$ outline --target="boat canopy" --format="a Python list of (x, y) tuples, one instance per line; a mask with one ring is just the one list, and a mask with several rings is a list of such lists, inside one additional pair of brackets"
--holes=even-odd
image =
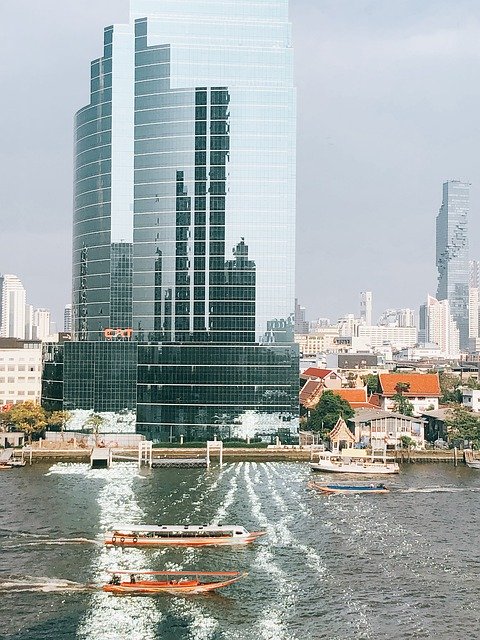
[(112, 527), (111, 531), (115, 533), (133, 534), (144, 533), (173, 533), (177, 534), (200, 533), (220, 533), (234, 535), (248, 535), (249, 532), (242, 526), (228, 525), (132, 525), (128, 524), (126, 525), (120, 525)]

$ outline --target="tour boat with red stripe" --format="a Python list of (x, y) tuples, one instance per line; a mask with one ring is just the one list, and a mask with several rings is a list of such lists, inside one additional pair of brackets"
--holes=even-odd
[(127, 525), (117, 526), (105, 533), (105, 544), (113, 546), (132, 546), (142, 547), (173, 546), (222, 546), (239, 545), (251, 543), (261, 536), (266, 535), (264, 531), (249, 532), (243, 526), (213, 524), (211, 525)]

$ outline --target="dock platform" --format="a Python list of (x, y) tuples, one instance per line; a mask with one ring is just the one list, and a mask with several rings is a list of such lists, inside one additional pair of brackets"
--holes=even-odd
[(90, 467), (93, 469), (106, 468), (110, 468), (112, 458), (111, 454), (111, 450), (107, 448), (95, 447), (92, 451), (90, 458)]
[(207, 458), (158, 458), (152, 460), (152, 468), (207, 468)]

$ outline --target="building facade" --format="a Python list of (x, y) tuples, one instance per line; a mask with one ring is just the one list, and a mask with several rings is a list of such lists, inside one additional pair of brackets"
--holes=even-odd
[(23, 340), (8, 338), (0, 338), (0, 406), (22, 403), (26, 401), (39, 403), (41, 395), (42, 353), (41, 343), (37, 341)]
[(439, 356), (448, 359), (457, 359), (460, 355), (460, 341), (458, 325), (454, 320), (450, 311), (450, 306), (448, 300), (438, 300), (431, 296), (427, 296), (427, 304), (420, 306), (419, 321), (419, 340), (420, 344), (424, 344), (437, 345), (440, 350)]
[(372, 325), (372, 319), (373, 297), (371, 291), (365, 291), (360, 293), (360, 317), (365, 325)]
[(294, 343), (295, 141), (296, 111), (291, 34), (287, 0), (259, 3), (253, 0), (237, 0), (224, 5), (215, 0), (131, 0), (129, 24), (105, 28), (103, 56), (91, 64), (91, 103), (76, 113), (75, 202), (73, 246), (73, 342), (64, 344), (63, 359), (65, 409), (136, 410), (138, 430), (159, 441), (183, 434), (188, 439), (241, 432), (244, 425), (260, 432), (265, 424), (296, 428), (298, 421), (298, 349)]
[(19, 278), (15, 275), (10, 274), (0, 275), (0, 337), (6, 337), (24, 339), (26, 328), (26, 292)]
[(443, 183), (443, 201), (436, 220), (436, 260), (438, 275), (437, 300), (448, 300), (451, 314), (459, 329), (460, 343), (460, 348), (466, 351), (469, 345), (468, 340), (469, 327), (468, 318), (469, 277), (470, 273), (468, 251), (468, 228), (469, 194), (470, 184), (456, 180)]

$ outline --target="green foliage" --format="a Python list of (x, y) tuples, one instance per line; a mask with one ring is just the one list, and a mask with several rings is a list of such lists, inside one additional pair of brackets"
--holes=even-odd
[(47, 418), (45, 410), (39, 405), (29, 401), (24, 403), (14, 405), (7, 413), (8, 414), (6, 418), (9, 424), (13, 424), (16, 428), (24, 432), (28, 435), (29, 441), (31, 441), (33, 435), (37, 435), (42, 432), (47, 424)]
[(412, 416), (413, 414), (414, 405), (401, 393), (397, 393), (391, 397), (394, 402), (393, 411), (394, 411), (406, 416)]
[(462, 394), (459, 388), (461, 384), (461, 380), (459, 376), (445, 372), (440, 372), (439, 375), (440, 388), (443, 395), (440, 399), (440, 403), (451, 403), (462, 404)]
[(71, 417), (71, 413), (67, 411), (53, 411), (47, 418), (47, 422), (48, 426), (62, 431), (65, 429), (65, 425)]
[(470, 376), (467, 381), (465, 387), (466, 385), (469, 389), (478, 390), (480, 389), (480, 384), (478, 380), (472, 376)]
[(453, 408), (445, 421), (449, 441), (460, 439), (473, 441), (477, 448), (480, 446), (480, 418), (470, 411), (460, 406), (458, 406)]
[(400, 438), (402, 445), (402, 447), (406, 448), (410, 450), (412, 448), (416, 445), (416, 442), (409, 436), (405, 435)]
[(354, 412), (347, 401), (329, 390), (324, 392), (314, 410), (312, 410), (306, 425), (307, 429), (312, 431), (321, 433), (323, 436), (333, 428), (340, 416), (346, 421), (354, 415)]
[(373, 394), (379, 392), (380, 388), (379, 387), (379, 379), (378, 375), (374, 374), (366, 374), (368, 375), (362, 376), (362, 380), (367, 387), (368, 394)]

